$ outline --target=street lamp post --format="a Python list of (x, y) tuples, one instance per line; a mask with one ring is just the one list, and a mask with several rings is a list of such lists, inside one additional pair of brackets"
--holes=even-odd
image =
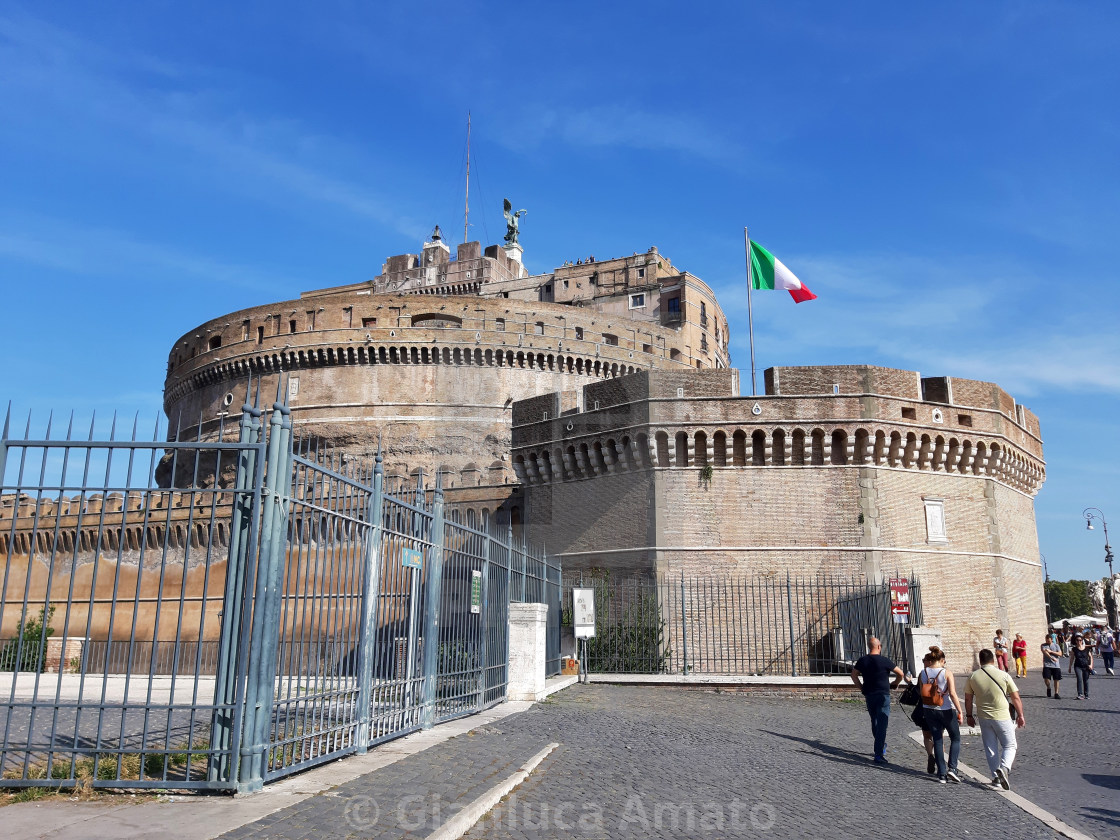
[(1049, 633), (1051, 619), (1051, 612), (1049, 588), (1050, 583), (1045, 555), (1040, 553), (1040, 559), (1042, 560), (1044, 568), (1044, 602), (1046, 615), (1047, 633)]
[(1086, 520), (1086, 530), (1094, 530), (1093, 520), (1099, 520), (1102, 526), (1105, 544), (1105, 561), (1109, 567), (1109, 580), (1104, 592), (1106, 605), (1110, 626), (1116, 627), (1118, 622), (1117, 607), (1113, 593), (1113, 555), (1109, 540), (1106, 520), (1102, 511), (1094, 507), (1089, 507), (1082, 512)]

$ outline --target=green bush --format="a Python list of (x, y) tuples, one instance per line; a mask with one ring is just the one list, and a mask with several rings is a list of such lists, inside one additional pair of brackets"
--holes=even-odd
[(25, 609), (16, 628), (16, 637), (8, 641), (0, 652), (0, 671), (42, 671), (46, 664), (44, 639), (53, 635), (55, 631), (51, 625), (55, 607), (49, 604), (41, 608), (38, 619), (27, 620)]
[(597, 602), (597, 620), (596, 636), (587, 640), (586, 654), (588, 670), (598, 673), (664, 673), (670, 652), (665, 636), (665, 623), (661, 616), (659, 602), (655, 594), (634, 594), (624, 608), (616, 622), (608, 623), (600, 617), (606, 615), (606, 603), (613, 595), (609, 584), (596, 586)]

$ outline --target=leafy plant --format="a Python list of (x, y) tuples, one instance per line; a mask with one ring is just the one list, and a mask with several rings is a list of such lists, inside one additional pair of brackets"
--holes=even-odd
[(15, 638), (9, 640), (0, 652), (0, 671), (42, 671), (46, 664), (44, 640), (55, 634), (51, 623), (55, 610), (54, 606), (49, 604), (41, 608), (38, 619), (27, 619), (25, 609), (16, 627)]
[(701, 467), (699, 475), (701, 484), (706, 487), (710, 486), (713, 475), (713, 468), (710, 464), (706, 464)]
[[(621, 612), (617, 621), (607, 622), (601, 618), (606, 615), (606, 603), (614, 594), (607, 585), (597, 586), (597, 612), (600, 618), (595, 636), (587, 641), (586, 652), (589, 670), (599, 673), (663, 673), (671, 653), (665, 635), (665, 622), (661, 616), (660, 605), (656, 594), (647, 594), (637, 590)], [(628, 594), (624, 588), (621, 593)]]

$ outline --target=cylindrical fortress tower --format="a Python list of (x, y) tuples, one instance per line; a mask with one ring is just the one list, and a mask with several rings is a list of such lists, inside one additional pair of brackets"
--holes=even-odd
[(250, 375), (270, 401), (283, 375), (296, 433), (317, 438), (325, 446), (344, 455), (368, 455), (383, 443), (387, 474), (403, 478), (421, 468), (429, 475), (442, 471), (445, 488), (499, 486), (515, 481), (510, 462), (511, 409), (513, 402), (556, 390), (578, 392), (585, 384), (648, 369), (728, 368), (727, 323), (710, 289), (695, 277), (677, 271), (655, 250), (631, 257), (566, 265), (547, 275), (521, 276), (520, 265), (492, 248), (483, 256), (475, 242), (460, 247), (457, 260), (448, 260), (448, 250), (439, 239), (426, 243), (423, 256), (393, 256), (375, 281), (306, 293), (295, 299), (244, 309), (206, 322), (178, 339), (170, 353), (164, 400), (171, 434), (213, 436), (223, 415), (241, 407)]

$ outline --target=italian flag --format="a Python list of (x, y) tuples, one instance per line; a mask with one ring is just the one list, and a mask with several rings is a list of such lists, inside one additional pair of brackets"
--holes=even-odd
[(752, 241), (750, 245), (750, 255), (752, 271), (752, 288), (758, 290), (768, 290), (783, 289), (788, 291), (796, 303), (812, 300), (817, 297), (797, 278), (789, 268), (763, 247)]

